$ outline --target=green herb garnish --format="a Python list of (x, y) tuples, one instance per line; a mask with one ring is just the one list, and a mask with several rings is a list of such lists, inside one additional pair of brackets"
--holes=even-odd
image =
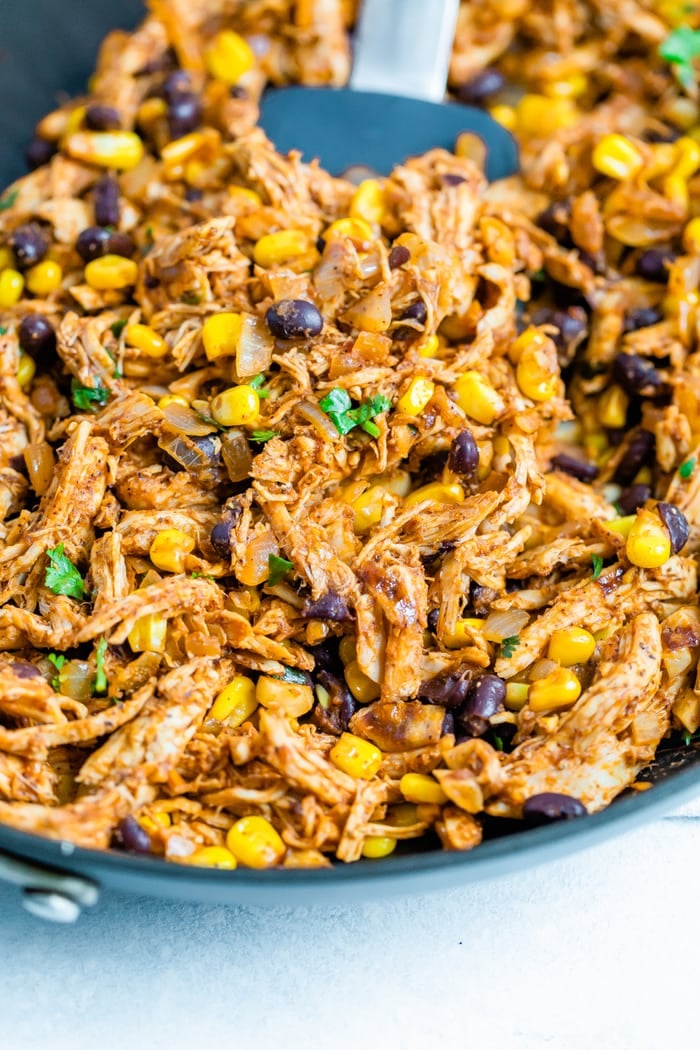
[(307, 678), (304, 673), (293, 668), (285, 667), (282, 676), (277, 676), (281, 680), (292, 683), (299, 684), (307, 684)]
[(493, 737), (494, 742), (494, 746), (496, 750), (500, 751), (504, 751), (504, 744), (502, 738), (495, 733)]
[(98, 693), (103, 693), (107, 691), (108, 682), (104, 665), (104, 659), (108, 648), (108, 644), (106, 639), (102, 636), (97, 643), (95, 652), (96, 666), (96, 672), (93, 684), (93, 692)]
[(64, 543), (59, 543), (56, 547), (48, 549), (46, 553), (50, 564), (46, 567), (44, 584), (55, 594), (69, 596), (80, 600), (84, 597), (86, 588), (83, 578), (68, 556), (64, 552)]
[(92, 387), (83, 386), (77, 379), (73, 378), (71, 384), (71, 397), (76, 408), (83, 411), (94, 412), (105, 405), (109, 398), (109, 391), (103, 385), (100, 379), (96, 377), (96, 385)]
[(519, 635), (506, 637), (502, 642), (500, 648), (499, 656), (503, 658), (511, 658), (515, 649), (519, 645), (521, 640)]
[(12, 207), (15, 203), (19, 194), (19, 188), (14, 188), (9, 190), (8, 190), (0, 200), (0, 211), (5, 211)]
[(180, 298), (180, 302), (187, 305), (199, 305), (201, 301), (200, 296), (196, 292), (190, 291), (186, 291)]
[(211, 575), (207, 574), (197, 571), (192, 571), (189, 575), (191, 579), (203, 578), (209, 580), (213, 582), (215, 578)]
[(110, 329), (115, 338), (118, 338), (125, 327), (126, 327), (127, 321), (122, 319), (116, 321), (110, 325)]
[[(47, 656), (48, 661), (60, 672), (65, 662), (66, 658), (64, 654), (50, 653)], [(59, 675), (55, 675), (51, 680), (50, 684), (55, 691), (58, 691), (60, 686), (60, 680)]]
[(691, 476), (695, 468), (696, 462), (695, 457), (691, 457), (681, 464), (678, 469), (678, 473), (681, 479), (686, 480)]
[(341, 434), (345, 434), (358, 426), (374, 437), (379, 437), (380, 430), (372, 420), (377, 416), (391, 408), (391, 401), (383, 395), (376, 395), (368, 400), (353, 408), (351, 400), (347, 392), (343, 388), (335, 387), (319, 403), (319, 407), (326, 413)]
[(247, 384), (258, 393), (259, 398), (264, 399), (270, 397), (270, 391), (263, 388), (266, 381), (266, 377), (262, 372), (247, 381)]
[(260, 443), (264, 443), (274, 437), (278, 436), (278, 432), (271, 430), (266, 430), (254, 430), (250, 435), (250, 440)]
[(603, 567), (603, 558), (597, 554), (592, 554), (593, 574), (593, 580), (598, 580), (601, 574)]
[(700, 54), (700, 32), (686, 25), (681, 25), (674, 29), (659, 46), (658, 54), (670, 64), (678, 80), (686, 90), (692, 88), (695, 82), (696, 76), (694, 61)]
[(270, 586), (274, 586), (283, 580), (284, 578), (293, 567), (293, 563), (282, 557), (271, 554), (268, 556), (269, 576), (267, 582)]
[(7, 328), (3, 326), (0, 326), (0, 336), (2, 336), (6, 334), (7, 332)]

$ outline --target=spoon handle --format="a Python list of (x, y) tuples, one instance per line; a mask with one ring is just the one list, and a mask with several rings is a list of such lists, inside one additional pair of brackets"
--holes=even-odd
[(438, 102), (443, 100), (444, 96), (459, 4), (459, 0), (363, 0), (355, 41), (354, 62), (350, 83), (352, 90), (378, 92)]

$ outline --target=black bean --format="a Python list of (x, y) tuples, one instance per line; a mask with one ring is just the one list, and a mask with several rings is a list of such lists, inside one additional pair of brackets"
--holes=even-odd
[(41, 261), (45, 256), (49, 246), (49, 241), (43, 230), (35, 223), (29, 223), (17, 228), (10, 239), (10, 243), (18, 269), (23, 270), (29, 269)]
[(523, 817), (531, 824), (538, 825), (560, 820), (567, 820), (587, 815), (587, 809), (578, 799), (565, 794), (550, 792), (544, 792), (528, 798), (523, 807)]
[(308, 619), (323, 619), (335, 622), (345, 622), (353, 620), (353, 615), (344, 597), (336, 592), (330, 591), (315, 601), (307, 601), (302, 610), (302, 617)]
[(421, 699), (450, 708), (455, 708), (461, 706), (467, 698), (471, 683), (471, 672), (458, 672), (454, 671), (440, 675), (421, 684), (418, 694)]
[(651, 248), (644, 251), (637, 260), (635, 269), (638, 276), (650, 281), (658, 283), (667, 283), (669, 275), (668, 266), (676, 257), (676, 253), (670, 249), (658, 248)]
[(624, 515), (630, 515), (634, 513), (651, 498), (652, 492), (650, 485), (639, 484), (634, 484), (623, 490), (616, 502), (620, 512)]
[(75, 246), (78, 253), (86, 264), (107, 254), (109, 250), (108, 246), (110, 238), (110, 232), (99, 226), (85, 228), (78, 237)]
[(57, 150), (56, 144), (37, 137), (31, 141), (25, 152), (25, 161), (29, 170), (32, 171), (48, 163), (55, 154)]
[(538, 226), (555, 238), (559, 243), (570, 243), (570, 236), (568, 225), (570, 218), (570, 203), (562, 201), (558, 201), (551, 204), (540, 213), (535, 220)]
[(663, 384), (662, 377), (653, 364), (641, 356), (635, 354), (619, 353), (613, 361), (612, 374), (614, 379), (625, 391), (632, 396), (652, 397), (658, 394)]
[(481, 736), (489, 729), (489, 719), (501, 709), (506, 693), (505, 684), (501, 678), (494, 674), (486, 674), (481, 676), (471, 688), (464, 705), (457, 715), (457, 725), (459, 729), (468, 735)]
[(177, 70), (168, 75), (162, 85), (161, 92), (168, 102), (175, 98), (180, 94), (190, 92), (191, 90), (191, 81), (189, 73), (183, 70)]
[(202, 104), (197, 95), (189, 91), (182, 91), (173, 95), (168, 107), (168, 125), (171, 138), (177, 139), (195, 130), (201, 122), (202, 116)]
[(473, 76), (456, 88), (456, 94), (460, 101), (470, 105), (483, 106), (503, 89), (505, 85), (505, 77), (500, 71), (494, 68), (486, 68)]
[(16, 660), (11, 665), (11, 672), (17, 677), (24, 680), (41, 677), (41, 673), (38, 667), (28, 661), (20, 660)]
[(335, 637), (331, 636), (317, 645), (308, 648), (315, 661), (315, 673), (322, 670), (327, 671), (342, 678), (343, 672), (343, 666), (339, 654), (339, 639)]
[(307, 300), (296, 299), (292, 300), (281, 300), (273, 304), (267, 311), (265, 317), (266, 323), (273, 336), (282, 340), (311, 338), (319, 335), (323, 327), (323, 318), (316, 306)]
[(651, 129), (644, 133), (644, 139), (650, 143), (674, 143), (683, 133), (678, 128), (665, 126)]
[(115, 227), (119, 224), (120, 212), (119, 202), (120, 194), (119, 185), (116, 179), (110, 175), (104, 175), (94, 187), (93, 200), (96, 224), (101, 227), (111, 226)]
[(451, 445), (448, 460), (448, 466), (451, 471), (466, 478), (472, 478), (478, 470), (479, 462), (479, 450), (471, 430), (464, 428), (454, 439)]
[(34, 357), (47, 355), (56, 349), (56, 337), (54, 328), (48, 319), (43, 314), (30, 314), (25, 316), (20, 324), (18, 334), (20, 347), (27, 353)]
[(659, 323), (663, 318), (662, 312), (652, 307), (643, 307), (631, 311), (625, 316), (624, 325), (624, 332), (636, 331)]
[(445, 173), (440, 176), (441, 185), (451, 187), (462, 184), (466, 181), (465, 177), (456, 173)]
[(118, 826), (118, 835), (124, 848), (129, 851), (137, 853), (149, 853), (151, 850), (151, 840), (148, 833), (131, 814), (122, 820)]
[(432, 609), (428, 612), (427, 619), (427, 625), (429, 630), (433, 633), (435, 633), (437, 629), (439, 618), (439, 609)]
[(107, 252), (113, 254), (129, 258), (133, 257), (136, 250), (136, 245), (132, 237), (127, 233), (118, 231), (114, 231), (109, 234), (109, 239), (107, 243)]
[(115, 108), (110, 106), (98, 104), (91, 104), (86, 111), (84, 121), (86, 128), (92, 131), (107, 131), (120, 129), (122, 125), (121, 118), (119, 111)]
[(225, 520), (216, 524), (213, 528), (210, 534), (210, 542), (212, 547), (218, 556), (227, 561), (230, 560), (231, 555), (230, 544), (230, 537), (232, 526), (231, 521)]
[(652, 457), (655, 446), (655, 436), (649, 431), (639, 428), (633, 432), (631, 437), (613, 476), (613, 481), (619, 485), (626, 486), (630, 484), (638, 472)]
[(685, 545), (689, 537), (689, 526), (686, 517), (678, 507), (672, 504), (665, 502), (660, 502), (657, 506), (657, 510), (669, 533), (671, 541), (673, 553), (678, 553)]
[(240, 100), (246, 100), (249, 96), (249, 92), (244, 86), (240, 85), (231, 85), (229, 93), (231, 98), (239, 99)]
[(344, 681), (325, 670), (318, 670), (315, 676), (318, 682), (329, 694), (328, 702), (326, 708), (318, 701), (312, 711), (311, 719), (322, 731), (338, 735), (348, 729), (349, 722), (356, 709), (356, 703)]
[(559, 335), (554, 335), (554, 341), (558, 347), (563, 347), (581, 338), (587, 332), (588, 320), (586, 313), (581, 307), (574, 306), (566, 310), (553, 310), (550, 323), (559, 328)]
[(191, 203), (202, 201), (204, 194), (202, 189), (195, 187), (188, 187), (185, 191), (184, 196), (185, 200)]
[(411, 254), (408, 248), (402, 245), (395, 245), (390, 250), (388, 258), (390, 269), (396, 269), (403, 265), (410, 260)]
[(589, 482), (595, 480), (599, 473), (598, 469), (595, 465), (565, 453), (561, 453), (554, 456), (551, 461), (552, 467), (584, 482)]
[(427, 308), (425, 303), (421, 298), (407, 307), (401, 315), (401, 320), (412, 320), (421, 325), (425, 323), (427, 316)]

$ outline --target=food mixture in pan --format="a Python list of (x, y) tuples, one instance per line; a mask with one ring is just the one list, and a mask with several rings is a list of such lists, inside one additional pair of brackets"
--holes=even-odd
[(465, 851), (516, 819), (526, 824), (596, 812), (632, 788), (664, 739), (689, 741), (700, 725), (697, 553), (700, 543), (700, 106), (694, 61), (700, 50), (700, 10), (667, 0), (487, 0), (461, 4), (449, 89), (456, 99), (487, 108), (521, 143), (522, 174), (487, 186), (479, 144), (469, 137), (401, 165), (387, 178), (335, 178), (295, 155), (279, 156), (256, 125), (257, 101), (266, 83), (342, 84), (347, 79), (354, 4), (340, 0), (151, 0), (149, 16), (134, 33), (113, 32), (103, 46), (88, 97), (68, 103), (41, 120), (27, 154), (31, 171), (0, 198), (0, 823), (85, 846), (147, 852), (187, 865), (311, 867), (387, 856), (404, 839)]

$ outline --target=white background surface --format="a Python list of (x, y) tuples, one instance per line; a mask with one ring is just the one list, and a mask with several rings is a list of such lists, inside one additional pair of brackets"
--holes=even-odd
[(567, 859), (492, 883), (434, 895), (319, 910), (254, 910), (181, 904), (111, 896), (71, 928), (42, 923), (22, 911), (15, 891), (0, 887), (0, 1045), (3, 1050), (278, 1050), (431, 1050), (436, 1047), (492, 1050), (654, 1050), (697, 1045), (697, 1007), (700, 966), (700, 819), (677, 815)]

